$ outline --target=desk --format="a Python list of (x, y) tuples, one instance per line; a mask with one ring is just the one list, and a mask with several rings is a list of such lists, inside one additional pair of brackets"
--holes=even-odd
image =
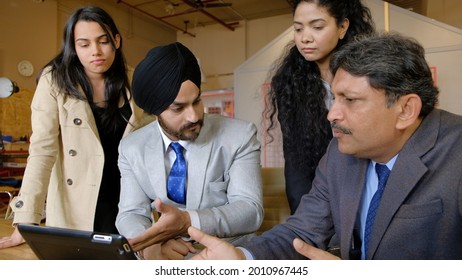
[[(2, 183), (0, 183), (0, 194), (2, 198), (0, 202), (0, 207), (5, 207), (6, 209), (4, 217), (7, 219), (11, 218), (12, 214), (12, 210), (9, 206), (10, 203), (14, 196), (18, 194), (20, 190), (20, 188), (18, 187), (14, 187), (10, 185), (2, 185)], [(22, 180), (22, 176), (14, 176), (12, 177), (8, 177), (9, 179)], [(3, 199), (3, 194), (8, 195), (8, 199), (7, 201)]]
[(21, 150), (0, 150), (0, 173), (7, 173), (2, 175), (3, 177), (22, 176), (24, 173), (25, 168), (27, 159), (29, 155), (27, 151)]
[[(9, 219), (12, 215), (12, 210), (10, 206), (10, 204), (14, 196), (18, 193), (20, 189), (9, 186), (1, 186), (0, 184), (0, 194), (7, 194), (8, 196), (8, 202), (7, 200), (4, 207), (6, 208), (5, 215), (5, 219)], [(0, 201), (0, 206), (3, 206), (4, 202), (2, 201)]]
[[(22, 244), (22, 245), (10, 248), (4, 249), (0, 249), (0, 260), (35, 260), (39, 259), (36, 256), (27, 244)], [(1, 214), (0, 225), (0, 237), (10, 236), (14, 229), (11, 224), (12, 224), (12, 220), (4, 220)]]

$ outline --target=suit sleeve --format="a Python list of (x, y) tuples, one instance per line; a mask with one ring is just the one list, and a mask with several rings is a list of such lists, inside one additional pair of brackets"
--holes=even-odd
[(126, 142), (127, 137), (122, 140), (119, 146), (119, 158), (118, 162), (121, 175), (121, 189), (119, 205), (119, 212), (116, 219), (116, 226), (121, 234), (128, 238), (134, 237), (141, 233), (152, 225), (151, 208), (151, 200), (143, 190), (135, 174), (129, 161), (130, 148), (134, 146)]
[(325, 250), (327, 249), (328, 242), (334, 233), (334, 228), (331, 215), (330, 200), (330, 193), (328, 183), (328, 172), (329, 150), (333, 148), (331, 143), (325, 155), (321, 160), (316, 171), (316, 176), (313, 182), (313, 186), (310, 192), (302, 197), (299, 207), (294, 214), (289, 217), (285, 223), (278, 225), (258, 236), (253, 238), (245, 247), (252, 255), (256, 259), (306, 259), (305, 257), (297, 253), (292, 245), (295, 238), (299, 238), (308, 243), (318, 248)]

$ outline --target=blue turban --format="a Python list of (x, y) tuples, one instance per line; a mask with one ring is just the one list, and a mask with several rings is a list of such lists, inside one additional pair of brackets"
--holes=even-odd
[(171, 105), (176, 98), (179, 92), (182, 83), (187, 80), (191, 81), (200, 89), (201, 78), (200, 69), (196, 58), (190, 50), (180, 43), (176, 42), (168, 45), (156, 47), (150, 50), (144, 59), (139, 63), (135, 69), (132, 82), (132, 90), (135, 103), (146, 112), (156, 115), (160, 114)]

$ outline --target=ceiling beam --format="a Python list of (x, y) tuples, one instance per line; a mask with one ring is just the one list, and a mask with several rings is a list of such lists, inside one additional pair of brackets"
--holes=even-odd
[(166, 25), (177, 30), (181, 31), (185, 34), (187, 34), (193, 37), (196, 35), (191, 33), (185, 29), (178, 27), (166, 21), (161, 18), (151, 14), (141, 9), (134, 5), (132, 5), (122, 0), (118, 0), (117, 3), (120, 4), (120, 3), (125, 5), (141, 13), (153, 18)]
[(232, 31), (236, 30), (235, 29), (232, 25), (226, 23), (208, 12), (202, 8), (197, 8), (197, 6), (192, 2), (188, 0), (182, 0), (183, 2), (191, 7), (196, 9), (197, 11), (202, 13), (222, 25), (228, 29)]

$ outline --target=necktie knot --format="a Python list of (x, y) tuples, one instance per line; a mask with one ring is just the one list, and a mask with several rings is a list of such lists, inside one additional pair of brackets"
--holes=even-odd
[(181, 154), (183, 153), (183, 149), (184, 149), (182, 145), (177, 142), (171, 142), (170, 147), (173, 149), (177, 156), (179, 155), (177, 154)]
[(379, 189), (384, 188), (388, 179), (388, 177), (390, 173), (390, 171), (386, 165), (377, 163), (375, 166), (376, 171), (378, 178), (378, 187)]

